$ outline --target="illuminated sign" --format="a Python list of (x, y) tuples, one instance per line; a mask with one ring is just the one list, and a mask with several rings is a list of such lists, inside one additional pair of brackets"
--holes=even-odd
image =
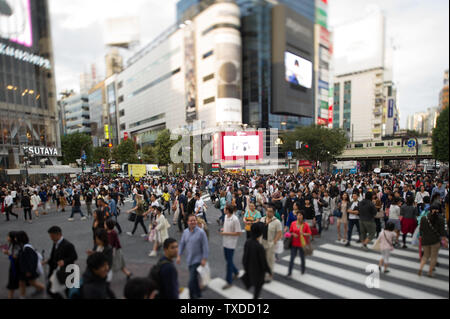
[(235, 160), (243, 158), (253, 160), (259, 160), (263, 158), (263, 136), (262, 132), (255, 131), (257, 132), (221, 132), (222, 138), (222, 160)]
[(285, 52), (286, 81), (293, 84), (305, 87), (309, 89), (312, 87), (312, 83), (313, 67), (311, 62), (305, 59), (293, 54), (289, 52)]
[(43, 67), (49, 70), (51, 69), (51, 64), (49, 60), (44, 58), (25, 51), (8, 46), (2, 43), (0, 43), (0, 55), (3, 55), (12, 57), (18, 60), (30, 63), (36, 65), (40, 67)]
[(30, 6), (30, 0), (0, 0), (0, 37), (7, 39), (12, 42), (29, 47), (33, 46), (32, 31), (31, 13)]
[(109, 125), (105, 125), (104, 127), (105, 139), (108, 139), (108, 141), (110, 137), (109, 136)]
[(41, 147), (26, 146), (25, 148), (24, 146), (24, 151), (28, 151), (30, 154), (31, 155), (43, 157), (48, 156), (54, 157), (58, 157), (59, 156), (57, 148)]

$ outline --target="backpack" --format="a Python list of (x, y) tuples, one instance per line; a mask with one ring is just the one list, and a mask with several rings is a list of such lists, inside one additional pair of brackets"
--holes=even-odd
[(165, 259), (161, 260), (159, 260), (151, 269), (148, 277), (154, 282), (155, 288), (156, 290), (160, 291), (162, 279), (160, 273), (163, 265), (171, 263), (169, 260)]

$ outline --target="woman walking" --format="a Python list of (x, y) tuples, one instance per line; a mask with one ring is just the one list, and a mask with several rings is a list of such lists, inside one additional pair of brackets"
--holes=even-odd
[(112, 269), (114, 273), (120, 270), (127, 276), (127, 280), (131, 279), (132, 274), (126, 267), (125, 262), (122, 251), (122, 249), (118, 234), (114, 229), (116, 225), (115, 221), (112, 219), (107, 219), (106, 224), (108, 237), (108, 241), (113, 249), (113, 260)]
[(8, 233), (7, 240), (9, 245), (3, 249), (3, 253), (8, 256), (10, 262), (8, 282), (7, 286), (8, 292), (8, 299), (13, 299), (15, 291), (19, 288), (19, 267), (18, 258), (21, 247), (20, 246), (17, 237), (17, 232), (12, 231)]
[(440, 206), (435, 204), (430, 207), (430, 213), (425, 217), (421, 218), (420, 223), (420, 231), (422, 238), (422, 247), (424, 251), (421, 261), (420, 268), (418, 274), (420, 276), (422, 275), (422, 271), (424, 266), (428, 261), (431, 257), (429, 269), (428, 277), (433, 277), (432, 273), (436, 265), (437, 261), (438, 253), (442, 243), (443, 245), (448, 247), (448, 241), (446, 237), (444, 222), (443, 218), (440, 215)]
[(217, 221), (217, 222), (219, 226), (223, 225), (225, 216), (224, 209), (226, 205), (226, 193), (223, 189), (220, 193), (220, 195), (219, 199), (221, 215)]
[(140, 224), (144, 230), (144, 234), (140, 235), (145, 238), (148, 234), (146, 227), (144, 223), (144, 217), (147, 216), (144, 205), (144, 201), (142, 193), (142, 191), (138, 191), (140, 192), (136, 195), (136, 206), (132, 209), (127, 212), (128, 215), (134, 211), (135, 211), (136, 216), (135, 218), (134, 227), (132, 232), (127, 232), (127, 235), (132, 236), (133, 236), (137, 228), (138, 224)]
[(21, 204), (24, 211), (24, 221), (26, 222), (29, 216), (29, 223), (32, 223), (32, 215), (31, 210), (32, 210), (31, 206), (31, 202), (29, 194), (27, 192), (23, 192), (22, 198), (21, 200)]
[(384, 273), (388, 273), (389, 259), (391, 253), (394, 249), (394, 247), (393, 243), (396, 236), (396, 233), (394, 232), (395, 226), (393, 223), (388, 222), (385, 229), (381, 232), (378, 238), (380, 242), (380, 248), (381, 258), (379, 262), (379, 271), (384, 265)]
[(312, 232), (310, 228), (309, 224), (304, 221), (303, 211), (300, 211), (297, 215), (297, 221), (291, 224), (289, 231), (292, 237), (292, 243), (290, 260), (289, 267), (289, 271), (287, 277), (291, 277), (295, 258), (298, 251), (301, 261), (301, 273), (304, 274), (306, 269), (305, 260), (305, 254), (304, 250), (305, 246), (309, 245), (311, 241), (312, 236)]
[(153, 257), (157, 256), (157, 252), (167, 238), (169, 238), (168, 231), (168, 229), (170, 226), (167, 220), (163, 214), (162, 213), (162, 207), (160, 206), (156, 206), (156, 215), (155, 220), (153, 224), (153, 228), (155, 232), (154, 243), (153, 250), (149, 253), (149, 257)]
[(403, 238), (403, 244), (402, 248), (407, 249), (406, 242), (407, 233), (414, 234), (415, 230), (417, 226), (417, 218), (419, 215), (418, 207), (414, 206), (414, 197), (409, 195), (406, 199), (406, 204), (403, 205), (400, 210), (401, 222), (401, 229)]
[(260, 211), (256, 210), (255, 202), (251, 202), (248, 209), (245, 214), (243, 220), (245, 225), (245, 229), (247, 234), (247, 239), (251, 239), (251, 231), (252, 225), (260, 221), (261, 217)]
[[(342, 241), (345, 237), (345, 233), (346, 235), (348, 231), (348, 213), (347, 213), (349, 206), (350, 208), (349, 196), (347, 192), (344, 192), (342, 195), (341, 200), (338, 201), (337, 206), (338, 211), (342, 213), (341, 217), (337, 217), (337, 223), (338, 241)], [(344, 231), (344, 236), (341, 235), (341, 224), (343, 225)]]

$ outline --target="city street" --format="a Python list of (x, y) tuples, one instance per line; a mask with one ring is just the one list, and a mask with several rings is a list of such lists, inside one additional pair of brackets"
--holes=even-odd
[[(332, 299), (339, 298), (362, 299), (375, 299), (384, 298), (388, 299), (409, 298), (432, 299), (449, 298), (449, 251), (441, 249), (438, 258), (439, 265), (433, 278), (416, 275), (419, 265), (418, 248), (411, 245), (408, 237), (408, 249), (396, 249), (392, 254), (390, 262), (390, 274), (380, 274), (379, 288), (366, 288), (366, 281), (370, 274), (366, 269), (367, 265), (378, 264), (380, 254), (374, 251), (364, 252), (356, 242), (352, 242), (352, 247), (346, 247), (337, 241), (336, 225), (332, 225), (329, 230), (324, 230), (321, 238), (315, 239), (313, 243), (315, 248), (313, 256), (306, 258), (306, 273), (301, 276), (298, 257), (291, 279), (286, 279), (289, 262), (289, 252), (285, 251), (276, 263), (274, 280), (269, 284), (265, 284), (261, 295), (262, 299)], [(1, 215), (0, 228), (0, 244), (4, 244), (7, 232), (14, 230), (24, 230), (29, 236), (32, 245), (40, 251), (45, 250), (45, 259), (49, 256), (52, 244), (46, 230), (55, 224), (62, 228), (64, 237), (75, 245), (79, 257), (77, 263), (84, 272), (87, 257), (86, 251), (92, 248), (92, 220), (81, 221), (79, 215), (75, 215), (75, 221), (69, 223), (70, 207), (66, 207), (66, 213), (57, 213), (53, 210), (49, 215), (43, 216), (29, 224), (23, 221), (22, 209), (16, 207), (14, 212), (20, 212), (19, 220), (5, 221), (5, 217)], [(207, 195), (205, 203), (209, 206), (207, 216), (209, 223), (209, 239), (211, 278), (210, 286), (202, 292), (205, 299), (252, 299), (253, 291), (246, 291), (241, 280), (236, 280), (233, 287), (227, 290), (221, 290), (225, 282), (226, 265), (223, 253), (222, 240), (218, 233), (219, 227), (216, 221), (220, 214), (219, 210), (214, 208)], [(152, 246), (142, 236), (142, 229), (138, 228), (133, 238), (125, 233), (131, 231), (133, 224), (127, 220), (126, 210), (131, 208), (132, 204), (128, 198), (119, 218), (123, 231), (120, 238), (128, 269), (137, 277), (148, 275), (151, 266), (156, 263), (157, 258), (147, 256)], [(4, 254), (0, 259), (0, 299), (8, 297), (6, 288), (9, 262)], [(121, 273), (114, 273), (112, 287), (118, 298), (122, 298), (126, 277)], [(177, 265), (180, 287), (186, 287), (188, 282), (188, 271), (183, 257), (181, 265)], [(236, 266), (241, 270), (245, 232), (239, 240), (234, 259)], [(170, 236), (179, 240), (181, 236), (176, 225), (169, 229)], [(45, 295), (32, 296), (35, 288), (30, 288), (27, 294), (27, 298), (45, 298)], [(188, 292), (186, 288), (179, 298), (188, 298)], [(353, 238), (357, 240), (356, 229)], [(174, 215), (169, 215), (170, 222)], [(86, 213), (84, 205), (82, 212)]]

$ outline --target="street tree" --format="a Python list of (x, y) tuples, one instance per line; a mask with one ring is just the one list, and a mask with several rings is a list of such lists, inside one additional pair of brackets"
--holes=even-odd
[(130, 139), (126, 140), (122, 140), (120, 144), (112, 148), (111, 153), (111, 159), (115, 160), (118, 164), (122, 165), (124, 163), (138, 163), (137, 149), (134, 141)]
[[(298, 127), (294, 130), (286, 133), (282, 135), (283, 144), (281, 148), (284, 152), (292, 151), (297, 159), (304, 159), (316, 162), (331, 162), (338, 156), (342, 154), (348, 141), (344, 130), (337, 128), (330, 129), (320, 126), (313, 125), (308, 127)], [(296, 141), (303, 142), (303, 147), (297, 151), (296, 146)], [(308, 148), (304, 147), (308, 144)]]
[(108, 147), (95, 147), (93, 150), (93, 162), (94, 164), (98, 164), (101, 163), (101, 159), (103, 159), (107, 162), (110, 158), (110, 151)]
[(149, 145), (145, 145), (147, 146), (143, 146), (141, 150), (143, 158), (143, 161), (146, 163), (158, 163), (158, 157), (156, 149), (156, 147)]
[(170, 137), (171, 133), (167, 128), (159, 133), (155, 142), (154, 151), (155, 149), (156, 157), (157, 161), (158, 159), (158, 164), (162, 166), (166, 166), (172, 163), (172, 161), (170, 157), (170, 154), (171, 148), (179, 141), (175, 140), (171, 140)]
[(73, 133), (61, 137), (61, 144), (63, 160), (62, 161), (65, 166), (72, 163), (76, 163), (76, 160), (81, 158), (82, 151), (85, 151), (87, 158), (87, 164), (92, 162), (93, 149), (91, 136), (83, 133)]
[(432, 136), (432, 148), (433, 158), (442, 162), (449, 163), (449, 109), (447, 106), (440, 114), (437, 120), (436, 127), (433, 131)]

